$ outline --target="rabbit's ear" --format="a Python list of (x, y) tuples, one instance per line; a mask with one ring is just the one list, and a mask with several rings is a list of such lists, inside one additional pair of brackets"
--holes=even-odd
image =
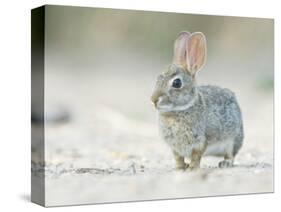
[(187, 42), (186, 51), (186, 67), (189, 72), (194, 76), (198, 70), (200, 70), (204, 64), (206, 55), (206, 39), (204, 34), (200, 32), (196, 32), (191, 34)]
[(190, 35), (190, 33), (186, 31), (182, 31), (184, 32), (180, 32), (174, 44), (174, 50), (173, 63), (176, 64), (181, 65), (185, 67), (186, 67), (186, 49), (187, 41)]

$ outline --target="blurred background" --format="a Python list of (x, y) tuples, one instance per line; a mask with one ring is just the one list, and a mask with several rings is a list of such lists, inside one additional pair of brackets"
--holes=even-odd
[[(274, 23), (272, 19), (248, 18), (139, 11), (56, 6), (46, 6), (45, 17), (45, 112), (47, 121), (45, 128), (46, 182), (46, 197), (49, 204), (67, 204), (164, 198), (219, 195), (224, 194), (270, 192), (273, 188), (273, 110), (274, 40), (273, 33)], [(218, 158), (205, 158), (202, 163), (203, 169), (193, 173), (179, 173), (174, 170), (174, 162), (170, 150), (158, 135), (157, 114), (150, 103), (150, 97), (157, 75), (163, 71), (172, 60), (173, 42), (180, 31), (202, 31), (207, 37), (207, 58), (206, 65), (197, 76), (198, 85), (209, 84), (229, 88), (235, 92), (243, 114), (245, 136), (244, 145), (237, 157), (236, 167), (226, 170), (216, 169)], [(74, 196), (73, 192), (82, 190), (82, 194)], [(174, 182), (168, 189), (167, 182)], [(110, 186), (111, 192), (107, 194)]]

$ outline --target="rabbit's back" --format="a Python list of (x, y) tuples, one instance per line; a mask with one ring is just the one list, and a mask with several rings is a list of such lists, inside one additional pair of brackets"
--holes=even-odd
[(241, 111), (237, 101), (234, 93), (230, 90), (225, 88), (221, 88), (217, 86), (199, 86), (198, 89), (202, 95), (205, 101), (206, 107), (206, 130), (205, 134), (207, 141), (207, 143), (211, 144), (213, 143), (222, 142), (226, 140), (230, 140), (234, 141), (235, 145), (234, 151), (238, 151), (242, 144), (243, 138), (243, 127)]

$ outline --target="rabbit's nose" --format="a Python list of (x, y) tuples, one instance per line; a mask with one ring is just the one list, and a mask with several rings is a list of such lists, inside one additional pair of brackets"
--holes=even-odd
[(154, 106), (157, 107), (157, 103), (159, 99), (159, 98), (162, 94), (162, 92), (158, 91), (156, 91), (156, 93), (155, 91), (151, 97), (151, 101)]
[(159, 98), (154, 96), (154, 95), (152, 96), (151, 97), (151, 102), (154, 106), (155, 107), (156, 107), (158, 99)]

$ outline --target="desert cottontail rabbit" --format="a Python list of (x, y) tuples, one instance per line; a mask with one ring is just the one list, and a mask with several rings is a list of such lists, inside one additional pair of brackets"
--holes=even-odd
[[(203, 155), (211, 155), (224, 157), (223, 161), (219, 162), (219, 167), (225, 167), (232, 166), (235, 157), (242, 145), (243, 141), (243, 126), (241, 112), (234, 93), (228, 89), (222, 88), (215, 86), (196, 86), (196, 73), (201, 69), (204, 64), (206, 55), (206, 40), (204, 34), (200, 32), (191, 33), (187, 32), (181, 32), (175, 42), (174, 47), (174, 57), (173, 62), (166, 71), (159, 75), (156, 84), (151, 100), (159, 112), (159, 118), (160, 132), (163, 138), (171, 148), (175, 157), (177, 168), (182, 169), (189, 168), (191, 169), (200, 167), (200, 160)], [(190, 160), (189, 164), (185, 162), (185, 158)]]

